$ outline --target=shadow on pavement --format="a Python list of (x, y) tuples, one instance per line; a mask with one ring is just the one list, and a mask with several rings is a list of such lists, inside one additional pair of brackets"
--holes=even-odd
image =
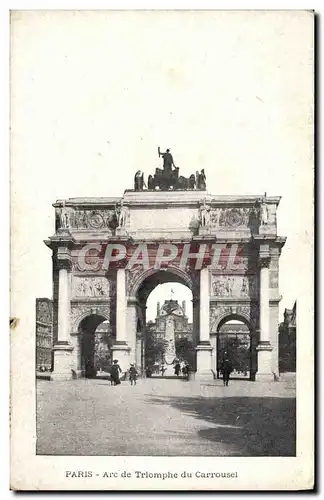
[(296, 456), (296, 402), (294, 398), (267, 397), (214, 397), (209, 398), (191, 397), (150, 397), (147, 402), (155, 405), (159, 404), (164, 406), (169, 405), (178, 409), (183, 413), (214, 425), (215, 426), (198, 430), (198, 435), (205, 439), (234, 447), (237, 451), (236, 456)]

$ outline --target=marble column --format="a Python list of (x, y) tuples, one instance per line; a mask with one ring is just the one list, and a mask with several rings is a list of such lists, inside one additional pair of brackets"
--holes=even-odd
[(199, 329), (199, 342), (196, 348), (196, 371), (195, 378), (199, 380), (213, 379), (212, 364), (212, 347), (210, 341), (209, 308), (210, 299), (209, 288), (209, 271), (207, 267), (200, 270), (200, 291), (199, 314), (199, 320), (200, 324)]
[(143, 348), (144, 350), (143, 339), (142, 334), (139, 334), (136, 339), (136, 367), (139, 373), (142, 373), (143, 369), (144, 371), (144, 366), (143, 361), (144, 355)]
[(69, 343), (69, 279), (68, 270), (65, 268), (61, 268), (59, 271), (59, 283), (58, 306), (58, 343), (65, 344)]
[(267, 257), (260, 257), (260, 336), (257, 348), (258, 358), (258, 367), (256, 375), (256, 381), (274, 381), (274, 375), (272, 371), (272, 353), (271, 355), (272, 347), (270, 341), (270, 315), (269, 292), (269, 271), (270, 257), (266, 256)]
[(126, 341), (126, 312), (127, 308), (126, 285), (126, 270), (118, 267), (116, 275), (116, 339), (115, 344), (112, 348), (113, 352), (113, 358), (118, 360), (118, 362), (123, 372), (126, 372), (129, 367), (129, 348)]
[(136, 358), (136, 352), (137, 346), (136, 342), (137, 330), (137, 319), (138, 321), (136, 302), (137, 304), (136, 298), (128, 298), (127, 304), (126, 323), (126, 330), (127, 334), (126, 341), (129, 348), (129, 363), (137, 363)]
[(69, 276), (69, 262), (59, 262), (59, 269), (58, 292), (58, 320), (57, 343), (53, 346), (54, 358), (54, 365), (51, 379), (56, 380), (66, 380), (72, 378), (72, 354), (73, 348), (70, 337), (70, 300), (69, 285), (70, 281)]

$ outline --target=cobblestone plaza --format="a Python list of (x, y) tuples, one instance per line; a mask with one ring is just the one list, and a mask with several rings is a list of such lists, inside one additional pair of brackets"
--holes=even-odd
[(130, 386), (129, 381), (124, 381), (118, 386), (111, 386), (108, 380), (90, 379), (56, 382), (38, 380), (37, 387), (37, 453), (51, 455), (126, 455), (185, 456), (295, 456), (295, 380), (292, 378), (278, 383), (257, 383), (234, 380), (225, 388), (219, 380), (211, 381), (205, 384), (194, 381), (167, 379), (140, 379), (136, 386)]

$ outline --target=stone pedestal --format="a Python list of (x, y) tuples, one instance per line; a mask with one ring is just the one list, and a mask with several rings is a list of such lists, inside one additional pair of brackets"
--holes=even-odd
[(113, 359), (117, 359), (119, 365), (122, 370), (123, 374), (124, 373), (129, 369), (129, 353), (130, 349), (125, 342), (118, 343), (116, 340), (116, 344), (110, 349), (113, 351)]
[(116, 228), (116, 236), (125, 236), (123, 237), (127, 236), (127, 232), (125, 227), (120, 227)]
[(211, 235), (211, 227), (209, 226), (201, 226), (199, 229), (199, 236), (206, 236)]
[(212, 346), (208, 343), (204, 344), (199, 344), (196, 348), (196, 367), (195, 380), (212, 380), (214, 377), (212, 370)]
[(274, 375), (272, 371), (272, 348), (269, 342), (264, 344), (259, 343), (256, 349), (258, 354), (258, 370), (256, 374), (255, 381), (274, 381)]
[(51, 376), (51, 380), (57, 381), (64, 380), (70, 380), (72, 377), (71, 363), (72, 359), (72, 354), (73, 348), (70, 344), (66, 343), (62, 343), (60, 344), (56, 344), (53, 349), (54, 353), (54, 370)]

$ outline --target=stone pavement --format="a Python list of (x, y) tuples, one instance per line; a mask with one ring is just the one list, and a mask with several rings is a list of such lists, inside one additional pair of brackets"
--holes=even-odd
[(109, 380), (97, 379), (82, 379), (63, 382), (37, 380), (37, 453), (51, 455), (124, 455), (200, 456), (295, 456), (295, 380), (289, 377), (285, 382), (263, 383), (233, 380), (227, 388), (219, 380), (203, 383), (192, 381), (160, 379), (139, 379), (136, 386), (131, 387), (128, 381), (118, 386), (111, 386)]

